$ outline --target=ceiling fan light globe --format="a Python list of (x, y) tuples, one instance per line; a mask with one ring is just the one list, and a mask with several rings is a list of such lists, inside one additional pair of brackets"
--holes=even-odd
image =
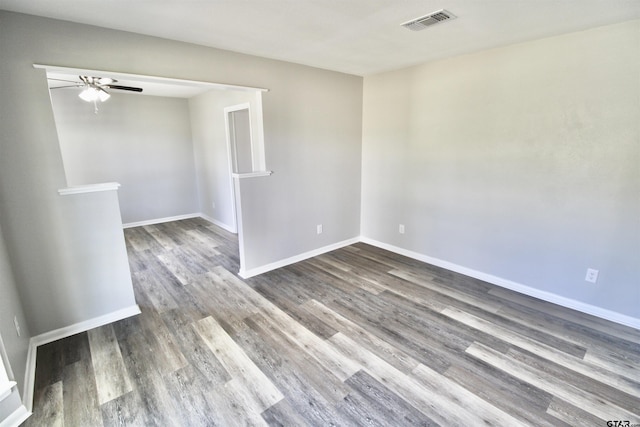
[(78, 96), (83, 100), (87, 102), (93, 102), (98, 101), (103, 102), (110, 98), (110, 94), (101, 88), (93, 86), (87, 86)]
[(103, 102), (109, 99), (110, 98), (110, 94), (105, 91), (106, 90), (100, 89), (97, 91), (97, 95), (100, 102)]
[(90, 86), (83, 89), (83, 90), (79, 95), (79, 97), (83, 100), (87, 102), (91, 102), (96, 101), (99, 97), (98, 90), (95, 88)]

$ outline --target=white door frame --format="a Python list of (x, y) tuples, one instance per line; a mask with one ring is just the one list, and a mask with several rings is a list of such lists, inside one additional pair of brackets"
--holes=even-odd
[[(251, 108), (249, 103), (243, 103), (224, 108), (225, 124), (228, 164), (228, 175), (230, 180), (233, 229), (237, 232), (239, 248), (240, 272), (244, 271), (245, 260), (244, 251), (244, 235), (242, 223), (242, 214), (241, 203), (240, 184), (236, 173), (234, 173), (234, 162), (235, 142), (232, 133), (230, 119), (229, 121), (230, 113), (237, 111), (248, 110), (250, 119), (249, 122), (250, 138), (253, 143), (253, 132), (251, 124)], [(253, 164), (254, 155), (253, 144), (251, 144), (252, 162)]]

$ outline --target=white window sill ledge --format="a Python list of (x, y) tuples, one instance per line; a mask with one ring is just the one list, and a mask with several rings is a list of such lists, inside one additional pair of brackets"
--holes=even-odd
[(0, 401), (4, 400), (7, 397), (11, 394), (12, 390), (12, 389), (17, 383), (13, 381), (10, 381), (0, 384)]
[(273, 171), (257, 171), (259, 172), (243, 173), (233, 173), (231, 177), (241, 179), (247, 178), (260, 177), (265, 176), (269, 176), (273, 174)]
[(111, 182), (109, 183), (105, 183), (85, 185), (76, 186), (59, 189), (58, 192), (62, 196), (75, 194), (88, 193), (117, 190), (120, 186), (120, 184), (115, 182)]

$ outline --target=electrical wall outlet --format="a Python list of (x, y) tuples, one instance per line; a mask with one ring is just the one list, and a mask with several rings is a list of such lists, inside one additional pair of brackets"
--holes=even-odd
[(211, 205), (212, 205), (212, 209), (215, 209), (216, 207), (216, 206), (215, 202), (212, 202)]
[(588, 268), (586, 273), (585, 280), (585, 281), (593, 283), (596, 283), (597, 281), (599, 271), (595, 269), (589, 268)]
[(323, 226), (322, 224), (318, 224), (317, 227), (317, 234), (322, 234), (323, 232)]
[(18, 321), (17, 316), (14, 316), (14, 323), (16, 330), (17, 336), (20, 337), (21, 335), (21, 331), (20, 326)]
[(405, 232), (405, 228), (404, 224), (399, 224), (399, 232), (400, 234), (404, 234)]

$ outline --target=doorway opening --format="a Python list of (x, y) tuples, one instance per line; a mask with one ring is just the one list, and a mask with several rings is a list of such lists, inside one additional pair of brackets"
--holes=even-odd
[[(238, 234), (240, 271), (244, 270), (244, 241), (247, 237), (242, 233), (242, 218), (236, 205), (241, 198), (240, 187), (235, 185), (237, 175), (243, 178), (264, 170), (264, 156), (262, 122), (262, 93), (267, 89), (104, 71), (35, 65), (46, 70), (64, 167), (68, 186), (83, 186), (107, 182), (121, 183), (118, 194), (123, 227), (132, 227), (200, 216), (228, 231)], [(120, 85), (142, 88), (142, 93), (120, 92), (107, 88), (111, 97), (101, 103), (97, 115), (94, 107), (78, 98), (82, 87), (53, 88), (78, 80), (83, 76), (115, 80)], [(243, 167), (236, 172), (230, 168), (226, 158), (230, 157), (224, 107), (243, 103), (250, 107), (232, 118), (239, 136), (242, 123), (250, 125), (248, 142), (241, 143), (239, 155), (233, 154)], [(244, 162), (249, 152), (251, 164)]]
[(254, 172), (252, 141), (250, 118), (250, 104), (240, 104), (242, 105), (225, 108), (225, 116), (228, 146), (231, 162), (232, 173), (238, 174)]

